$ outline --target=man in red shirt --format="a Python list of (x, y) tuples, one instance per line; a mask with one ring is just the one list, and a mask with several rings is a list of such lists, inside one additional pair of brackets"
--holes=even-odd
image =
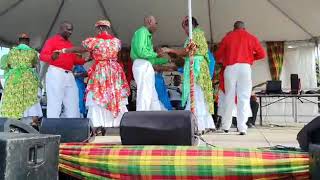
[(230, 32), (223, 38), (215, 55), (218, 62), (222, 64), (225, 69), (224, 73), (225, 93), (225, 98), (224, 102), (225, 108), (224, 114), (222, 118), (222, 129), (226, 132), (228, 132), (231, 126), (232, 122), (232, 112), (235, 104), (234, 102), (236, 94), (237, 96), (237, 126), (241, 136), (247, 134), (247, 127), (246, 123), (249, 115), (247, 110), (250, 109), (250, 97), (252, 88), (251, 71), (251, 66), (255, 60), (263, 59), (266, 55), (265, 51), (257, 38), (245, 30), (245, 24), (241, 21), (237, 21), (234, 25), (234, 30)]
[(47, 118), (59, 118), (61, 114), (62, 104), (64, 105), (64, 117), (71, 118), (76, 118), (80, 117), (79, 105), (79, 100), (78, 91), (74, 76), (72, 70), (74, 65), (83, 65), (86, 61), (78, 56), (78, 55), (70, 53), (59, 54), (57, 51), (66, 48), (70, 48), (74, 46), (69, 39), (73, 31), (73, 25), (69, 22), (63, 22), (60, 26), (59, 32), (55, 35), (47, 40), (40, 54), (40, 59), (44, 62), (50, 64), (46, 76), (47, 103)]

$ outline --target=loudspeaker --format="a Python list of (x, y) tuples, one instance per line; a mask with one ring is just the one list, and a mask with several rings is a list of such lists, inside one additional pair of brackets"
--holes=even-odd
[(195, 145), (197, 142), (197, 138), (194, 136), (197, 131), (196, 120), (195, 116), (189, 111), (172, 111), (168, 112), (164, 111), (150, 111), (146, 112), (140, 111), (135, 112), (128, 112), (123, 115), (120, 125), (120, 132), (121, 140), (123, 145)]
[(40, 133), (43, 134), (48, 134), (61, 135), (61, 141), (62, 143), (69, 142), (85, 142), (89, 140), (90, 136), (90, 124), (89, 119), (85, 118), (44, 118), (42, 121), (40, 128)]
[(56, 180), (58, 176), (58, 172), (59, 142), (60, 137), (55, 135), (49, 135), (18, 133), (0, 133), (0, 180), (5, 180)]
[(291, 79), (291, 94), (298, 94), (300, 90), (300, 80), (298, 76), (298, 74), (291, 74), (290, 81)]
[(310, 168), (311, 179), (314, 180), (319, 180), (320, 178), (320, 148), (320, 144), (310, 144), (309, 147), (310, 163), (309, 170)]
[(318, 117), (314, 119), (309, 123), (303, 127), (299, 133), (298, 132), (297, 139), (298, 141), (301, 149), (305, 151), (308, 151), (309, 149), (309, 144), (311, 143), (316, 144), (320, 144), (320, 116), (318, 116)]
[(24, 123), (19, 120), (12, 119), (0, 118), (0, 132), (12, 132), (27, 133), (31, 133), (38, 134), (39, 132), (37, 130), (30, 126)]

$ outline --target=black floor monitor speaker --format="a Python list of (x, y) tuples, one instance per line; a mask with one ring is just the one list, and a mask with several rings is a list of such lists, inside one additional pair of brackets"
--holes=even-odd
[(128, 112), (124, 114), (120, 124), (120, 132), (121, 140), (123, 145), (194, 145), (198, 142), (194, 135), (197, 131), (196, 120), (195, 116), (189, 111), (172, 111), (168, 112), (164, 111), (150, 111), (146, 112), (140, 111), (135, 112)]
[(308, 151), (309, 149), (309, 144), (311, 143), (316, 144), (320, 144), (320, 116), (318, 116), (318, 117), (314, 119), (309, 123), (303, 127), (301, 131), (298, 133), (297, 138), (298, 141), (301, 149), (305, 151)]
[(56, 135), (48, 135), (24, 133), (0, 133), (0, 179), (3, 180), (56, 180), (58, 176), (58, 168), (59, 146), (59, 141), (60, 137)]
[(40, 133), (43, 134), (48, 134), (61, 135), (61, 141), (62, 143), (69, 142), (86, 142), (90, 137), (90, 123), (89, 119), (85, 118), (44, 118), (42, 121), (40, 128)]
[(298, 75), (299, 74), (291, 74), (290, 78), (291, 82), (291, 93), (294, 94), (298, 94), (300, 90), (300, 81)]
[(4, 118), (0, 118), (0, 132), (11, 132), (28, 133), (36, 133), (34, 134), (40, 133), (37, 130), (30, 126), (24, 123), (19, 120), (9, 119)]

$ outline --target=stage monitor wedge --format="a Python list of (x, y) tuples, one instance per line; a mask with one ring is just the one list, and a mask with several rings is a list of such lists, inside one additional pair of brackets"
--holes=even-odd
[(19, 120), (3, 118), (0, 118), (0, 132), (13, 132), (18, 133), (16, 132), (23, 133), (29, 133), (38, 134), (39, 132), (31, 126), (28, 125), (24, 123)]
[(197, 142), (197, 138), (194, 136), (197, 130), (196, 119), (194, 115), (189, 111), (139, 111), (135, 112), (128, 112), (123, 115), (120, 125), (120, 130), (121, 140), (123, 145), (195, 145)]
[(320, 144), (320, 116), (318, 116), (306, 125), (301, 129), (297, 136), (297, 139), (302, 150), (307, 151), (309, 150), (309, 146), (311, 143), (314, 144)]
[(46, 134), (61, 135), (61, 141), (62, 143), (71, 142), (87, 142), (90, 138), (90, 123), (89, 119), (85, 118), (44, 118), (42, 121), (40, 128), (40, 133), (42, 134)]

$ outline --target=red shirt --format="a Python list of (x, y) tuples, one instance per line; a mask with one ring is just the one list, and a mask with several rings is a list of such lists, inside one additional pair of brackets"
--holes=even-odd
[(254, 61), (257, 60), (265, 58), (266, 54), (265, 51), (257, 38), (249, 33), (244, 29), (238, 29), (228, 33), (223, 39), (220, 44), (215, 56), (219, 63), (222, 63), (224, 67), (238, 63), (242, 63), (253, 64)]
[(65, 40), (61, 35), (57, 34), (47, 40), (40, 54), (40, 59), (45, 62), (51, 65), (70, 71), (72, 71), (74, 65), (83, 65), (85, 62), (85, 60), (81, 58), (77, 55), (72, 53), (60, 54), (58, 58), (54, 61), (51, 57), (52, 55), (55, 50), (60, 50), (64, 48), (69, 48), (73, 47), (73, 45), (70, 40)]

